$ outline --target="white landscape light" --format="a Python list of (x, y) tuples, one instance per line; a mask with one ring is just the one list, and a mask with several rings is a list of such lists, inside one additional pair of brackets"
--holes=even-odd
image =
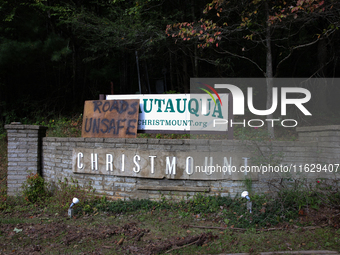
[(249, 213), (252, 213), (252, 201), (251, 203), (248, 191), (244, 191), (241, 193), (241, 197), (244, 198), (246, 198), (248, 200), (247, 203), (247, 210), (249, 210)]
[(73, 216), (73, 211), (72, 207), (76, 204), (79, 203), (79, 199), (77, 198), (73, 198), (72, 202), (68, 210), (68, 215), (71, 219)]
[(242, 198), (246, 198), (249, 202), (250, 200), (250, 199), (248, 191), (243, 191), (241, 195)]
[(72, 207), (72, 206), (78, 203), (79, 203), (79, 199), (77, 198), (73, 198), (72, 203), (70, 206), (71, 209)]

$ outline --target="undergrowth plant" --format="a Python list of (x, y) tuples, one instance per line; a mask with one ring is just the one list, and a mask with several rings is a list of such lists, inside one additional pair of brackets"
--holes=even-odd
[(74, 197), (77, 197), (80, 201), (77, 207), (81, 207), (85, 205), (86, 202), (94, 198), (94, 193), (95, 189), (91, 185), (90, 183), (84, 187), (80, 186), (77, 180), (64, 178), (63, 180), (59, 180), (55, 183), (50, 186), (52, 186), (51, 190), (53, 195), (51, 198), (51, 207), (58, 211), (65, 211), (70, 205)]
[[(26, 181), (22, 184), (22, 196), (25, 201), (30, 204), (37, 204), (35, 203), (43, 204), (50, 209), (57, 212), (64, 211), (70, 206), (74, 197), (78, 198), (80, 202), (78, 206), (82, 207), (83, 206), (90, 201), (95, 199), (94, 192), (95, 191), (92, 187), (90, 183), (84, 187), (80, 186), (76, 180), (64, 178), (64, 180), (59, 180), (55, 183), (51, 183), (45, 182), (43, 178), (40, 175), (31, 173), (27, 177)], [(0, 192), (0, 208), (2, 201), (2, 196)]]
[(6, 208), (7, 206), (7, 189), (5, 187), (1, 187), (3, 188), (0, 188), (0, 210), (2, 210)]
[(248, 191), (251, 196), (253, 193), (253, 182), (251, 178), (247, 177), (245, 177), (245, 179), (243, 181), (246, 191)]
[(50, 118), (48, 121), (44, 120), (39, 120), (34, 124), (36, 124), (48, 127), (47, 134), (47, 136), (54, 137), (80, 137), (81, 135), (82, 118), (82, 114), (78, 115), (77, 115), (70, 118), (64, 117), (60, 117)]
[(36, 173), (37, 174), (30, 173), (27, 177), (26, 181), (22, 184), (22, 190), (23, 198), (29, 203), (43, 202), (49, 195), (49, 193), (47, 189), (46, 184), (44, 180), (40, 175)]
[[(6, 138), (6, 133), (2, 134), (0, 129), (0, 188), (5, 187), (6, 187), (7, 173), (7, 142), (5, 138)], [(0, 128), (1, 130), (1, 126)]]
[(206, 217), (211, 218), (215, 221), (224, 222), (226, 225), (244, 228), (251, 228), (266, 227), (278, 224), (279, 222), (286, 221), (298, 217), (298, 212), (293, 208), (287, 208), (286, 215), (281, 213), (282, 205), (275, 200), (265, 195), (256, 195), (252, 196), (253, 208), (253, 213), (251, 214), (247, 211), (246, 204), (246, 199), (240, 197), (230, 198), (232, 197), (211, 196), (200, 194), (195, 195), (190, 199), (184, 199), (176, 202), (169, 199), (164, 198), (159, 201), (153, 201), (146, 199), (134, 199), (126, 201), (122, 200), (112, 201), (108, 200), (104, 197), (92, 201), (83, 206), (83, 211), (87, 213), (106, 212), (112, 214), (121, 214), (142, 211), (152, 211), (156, 210), (163, 211), (165, 210), (183, 217)]
[(330, 207), (334, 207), (335, 208), (340, 209), (340, 181), (339, 177), (336, 176), (332, 179), (326, 179), (320, 178), (316, 180), (316, 185), (315, 185), (317, 193), (321, 200), (325, 203)]
[[(301, 210), (309, 209), (318, 209), (327, 199), (329, 195), (328, 189), (322, 182), (317, 182), (315, 186), (301, 180), (295, 182), (289, 182), (281, 185), (276, 192), (275, 197), (270, 194), (251, 194), (252, 208), (252, 213), (249, 213), (246, 206), (247, 200), (238, 196), (232, 198), (228, 196), (210, 196), (206, 194), (198, 193), (192, 197), (176, 201), (163, 197), (158, 201), (154, 201), (147, 199), (118, 200), (114, 201), (107, 199), (106, 196), (99, 197), (95, 195), (94, 190), (90, 184), (86, 187), (81, 187), (75, 180), (69, 179), (59, 180), (54, 185), (50, 184), (51, 196), (45, 196), (45, 200), (38, 195), (45, 184), (41, 183), (41, 179), (35, 175), (31, 175), (28, 181), (33, 189), (28, 189), (30, 195), (31, 203), (41, 203), (45, 202), (44, 206), (53, 212), (66, 212), (72, 201), (73, 197), (77, 197), (81, 202), (77, 204), (75, 212), (77, 216), (84, 214), (97, 214), (102, 211), (108, 214), (119, 214), (160, 211), (175, 215), (182, 217), (207, 218), (230, 227), (249, 228), (251, 229), (271, 227), (283, 222), (299, 225), (298, 218)], [(328, 191), (324, 191), (325, 199), (320, 198), (317, 191), (324, 188)], [(0, 207), (5, 201), (0, 202)], [(336, 190), (331, 189), (333, 193)]]
[[(338, 200), (334, 194), (340, 194), (337, 185), (329, 186), (329, 184), (321, 184), (320, 180), (309, 179), (303, 178), (291, 177), (289, 178), (281, 178), (277, 180), (269, 180), (268, 183), (270, 190), (275, 194), (275, 198), (277, 202), (281, 205), (283, 214), (284, 214), (284, 210), (289, 211), (297, 212), (302, 214), (304, 209), (305, 210), (313, 209), (318, 210), (321, 206), (330, 207), (334, 207), (335, 205), (340, 203), (339, 195)], [(331, 188), (323, 190), (322, 191), (322, 187), (331, 187)], [(333, 183), (334, 180), (327, 180)], [(330, 198), (335, 198), (335, 200), (330, 200)]]

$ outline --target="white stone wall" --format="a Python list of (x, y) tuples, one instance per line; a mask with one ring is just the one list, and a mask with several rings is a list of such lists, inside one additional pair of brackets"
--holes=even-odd
[[(89, 138), (63, 138), (45, 137), (46, 127), (13, 124), (5, 126), (8, 132), (8, 194), (13, 195), (20, 190), (21, 185), (30, 171), (34, 173), (41, 173), (46, 181), (53, 182), (66, 178), (70, 181), (77, 180), (80, 185), (85, 186), (90, 182), (98, 194), (104, 194), (115, 199), (144, 198), (159, 199), (163, 196), (174, 199), (184, 199), (199, 193), (205, 193), (211, 195), (234, 196), (245, 189), (243, 180), (183, 180), (142, 178), (94, 174), (74, 173), (72, 169), (72, 153), (74, 148), (87, 148), (91, 149), (102, 148), (136, 149), (145, 151), (154, 150), (169, 152), (184, 152), (192, 150), (209, 152), (242, 153), (253, 153), (255, 157), (261, 153), (266, 156), (273, 155), (280, 159), (280, 165), (295, 166), (314, 163), (325, 164), (333, 164), (340, 163), (340, 126), (302, 128), (298, 129), (300, 141), (282, 141), (255, 143), (250, 141), (189, 139), (180, 140), (170, 139), (153, 139), (141, 138), (137, 139)], [(253, 192), (269, 192), (267, 181), (276, 175), (259, 174), (257, 179), (252, 181)]]

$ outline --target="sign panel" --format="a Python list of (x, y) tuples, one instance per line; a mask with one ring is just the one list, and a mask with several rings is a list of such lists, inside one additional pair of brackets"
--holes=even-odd
[(93, 137), (116, 138), (136, 138), (137, 134), (138, 115), (139, 105), (139, 99), (133, 99), (131, 100), (103, 100), (85, 101), (82, 128), (82, 137)]
[(214, 128), (214, 120), (219, 119), (228, 119), (228, 94), (213, 94), (209, 92), (204, 94), (149, 94), (127, 95), (107, 95), (106, 100), (119, 100), (132, 98), (140, 100), (140, 107), (138, 125), (138, 130), (151, 130), (196, 131), (227, 131), (227, 125), (219, 125)]

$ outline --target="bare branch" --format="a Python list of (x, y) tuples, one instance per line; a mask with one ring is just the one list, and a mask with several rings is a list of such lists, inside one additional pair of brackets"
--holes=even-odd
[(215, 50), (217, 53), (222, 54), (229, 54), (229, 55), (237, 57), (243, 59), (247, 60), (254, 64), (263, 74), (266, 78), (266, 74), (265, 72), (256, 62), (251, 59), (247, 57), (236, 54), (229, 51), (224, 50), (224, 52), (219, 51)]

